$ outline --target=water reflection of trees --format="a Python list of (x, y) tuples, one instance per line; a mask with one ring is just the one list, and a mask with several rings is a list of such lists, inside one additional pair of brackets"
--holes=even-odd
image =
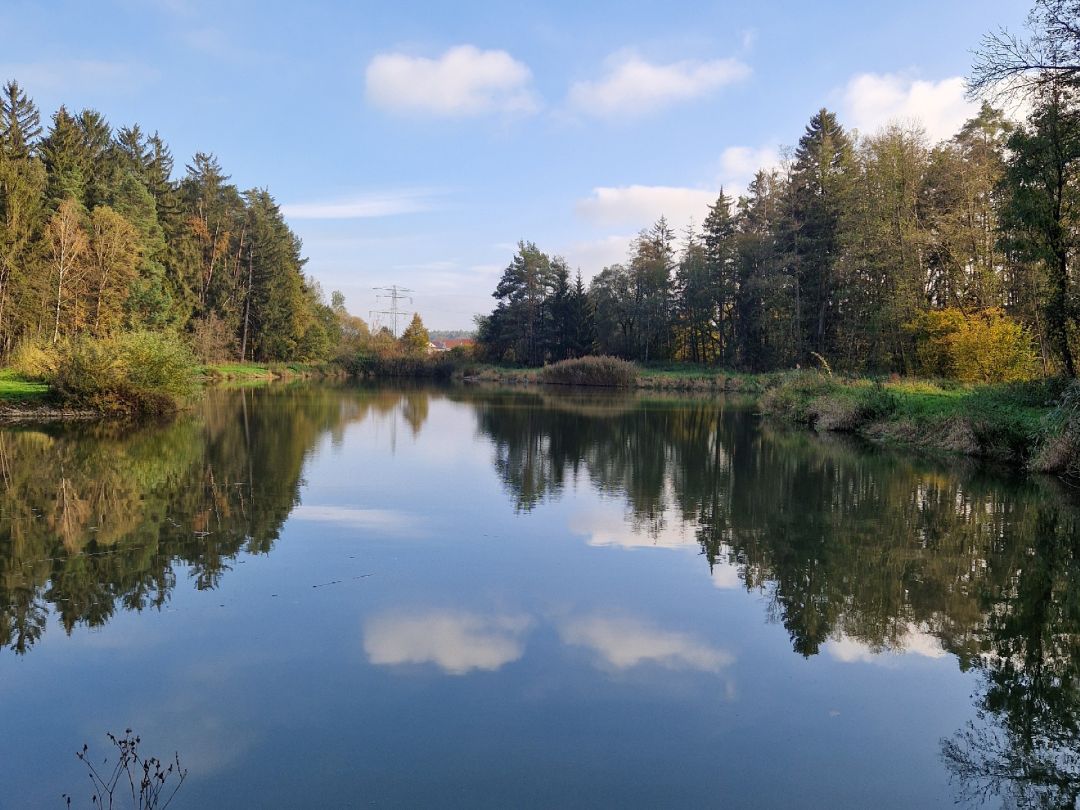
[(185, 566), (195, 588), (214, 589), (239, 553), (268, 553), (298, 498), (303, 462), (319, 438), (327, 432), (339, 443), (345, 426), (370, 414), (401, 414), (418, 431), (428, 407), (426, 394), (383, 391), (355, 392), (347, 397), (328, 389), (298, 387), (281, 390), (258, 389), (211, 392), (195, 413), (164, 425), (134, 429), (115, 426), (71, 426), (45, 430), (17, 429), (0, 431), (0, 643), (22, 654), (43, 634), (52, 609), (69, 633), (76, 625), (101, 626), (119, 609), (138, 610), (164, 606), (177, 582), (177, 565)]
[(671, 520), (691, 527), (710, 566), (720, 563), (736, 566), (745, 588), (767, 593), (770, 614), (786, 628), (796, 653), (814, 656), (828, 639), (853, 638), (873, 651), (901, 651), (914, 628), (933, 635), (965, 670), (974, 669), (986, 685), (977, 699), (980, 720), (943, 743), (943, 754), (963, 796), (975, 799), (998, 793), (1023, 806), (1073, 807), (1080, 792), (1080, 524), (1075, 496), (1046, 481), (1002, 478), (975, 465), (939, 464), (765, 425), (753, 426), (749, 409), (704, 403), (625, 400), (611, 412), (594, 415), (568, 401), (561, 409), (545, 407), (541, 397), (518, 397), (477, 404), (479, 428), (494, 441), (496, 467), (520, 509), (528, 510), (583, 475), (599, 489), (621, 494), (637, 527), (655, 531)]

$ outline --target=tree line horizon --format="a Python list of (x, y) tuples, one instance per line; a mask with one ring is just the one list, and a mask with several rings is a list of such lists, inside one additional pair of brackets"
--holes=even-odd
[[(478, 356), (527, 367), (594, 353), (641, 361), (681, 361), (754, 371), (817, 365), (857, 373), (905, 373), (989, 382), (1060, 373), (1076, 377), (1080, 308), (1075, 269), (1080, 233), (1080, 1), (1036, 0), (1026, 38), (1003, 32), (987, 37), (972, 69), (971, 92), (1023, 94), (1031, 106), (1025, 121), (1012, 121), (988, 102), (951, 139), (932, 144), (917, 124), (893, 123), (868, 136), (852, 135), (827, 108), (815, 112), (785, 165), (759, 172), (736, 200), (722, 190), (701, 224), (679, 244), (664, 217), (638, 234), (625, 262), (604, 267), (587, 283), (564, 262), (524, 240), (496, 286), (494, 311), (477, 319)], [(300, 242), (267, 188), (238, 189), (212, 154), (198, 151), (177, 180), (168, 144), (134, 124), (116, 129), (95, 109), (72, 113), (62, 105), (44, 128), (38, 108), (15, 80), (0, 91), (0, 360), (9, 362), (19, 347), (143, 330), (181, 335), (205, 362), (323, 360), (419, 352), (427, 337), (417, 317), (407, 346), (348, 313), (338, 291), (327, 301), (317, 281), (306, 273)]]
[[(626, 262), (605, 266), (586, 286), (579, 272), (573, 283), (566, 262), (523, 240), (494, 291), (495, 311), (477, 320), (479, 342), (487, 359), (531, 366), (589, 354), (608, 354), (639, 361), (685, 361), (758, 371), (813, 365), (859, 373), (896, 373), (951, 377), (974, 382), (1005, 381), (1059, 373), (1075, 378), (1080, 335), (1075, 263), (1080, 241), (1080, 1), (1038, 0), (1029, 18), (1028, 37), (1003, 31), (986, 36), (968, 84), (982, 108), (949, 139), (932, 144), (918, 123), (891, 123), (867, 136), (848, 133), (833, 111), (823, 108), (812, 116), (789, 159), (779, 168), (759, 170), (737, 200), (721, 190), (699, 229), (689, 229), (680, 245), (664, 217), (633, 239)], [(986, 99), (1027, 100), (1031, 110), (1023, 121), (1012, 121)]]

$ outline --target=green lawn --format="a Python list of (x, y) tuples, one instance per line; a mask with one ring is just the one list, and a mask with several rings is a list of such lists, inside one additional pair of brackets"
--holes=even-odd
[(259, 364), (255, 363), (229, 363), (211, 364), (203, 366), (202, 371), (205, 376), (213, 380), (242, 381), (252, 382), (282, 378), (326, 375), (336, 370), (329, 363), (315, 363), (293, 362), (287, 363)]
[(230, 379), (250, 377), (272, 377), (272, 372), (269, 366), (256, 364), (232, 363), (223, 363), (219, 364), (204, 365), (203, 372), (209, 376)]
[(49, 389), (47, 385), (29, 380), (10, 370), (0, 370), (0, 403), (9, 403), (33, 401), (43, 399), (48, 395)]

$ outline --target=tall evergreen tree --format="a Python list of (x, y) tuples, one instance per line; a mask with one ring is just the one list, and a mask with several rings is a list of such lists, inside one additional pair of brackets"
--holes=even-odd
[(791, 176), (784, 236), (785, 247), (793, 262), (797, 281), (795, 318), (800, 327), (799, 353), (806, 359), (807, 351), (828, 357), (837, 347), (837, 323), (847, 291), (844, 279), (840, 277), (839, 259), (844, 246), (846, 215), (850, 209), (854, 175), (854, 153), (850, 139), (832, 112), (822, 109), (813, 116), (797, 146)]
[(0, 151), (10, 159), (16, 160), (29, 158), (34, 154), (38, 140), (42, 133), (39, 111), (34, 103), (15, 80), (6, 83), (0, 92)]
[(721, 188), (718, 200), (711, 206), (703, 225), (704, 260), (710, 283), (718, 347), (717, 358), (729, 363), (733, 358), (736, 339), (735, 330), (734, 307), (739, 294), (739, 280), (736, 263), (736, 226), (732, 211), (732, 201)]

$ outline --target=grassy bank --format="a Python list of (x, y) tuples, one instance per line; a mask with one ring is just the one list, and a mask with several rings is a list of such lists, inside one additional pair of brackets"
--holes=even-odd
[(879, 442), (954, 453), (995, 460), (1047, 472), (1068, 473), (1074, 428), (1072, 417), (1059, 411), (1068, 387), (1064, 381), (1055, 379), (1005, 384), (973, 386), (931, 381), (900, 380), (880, 382), (865, 380), (845, 380), (811, 372), (785, 374), (762, 395), (758, 404), (763, 413), (820, 430), (854, 433)]
[[(1038, 471), (1080, 476), (1080, 386), (1057, 379), (990, 385), (966, 385), (947, 381), (846, 379), (808, 371), (749, 374), (701, 366), (672, 364), (638, 367), (633, 386), (639, 389), (712, 393), (739, 392), (753, 396), (762, 414), (817, 430), (852, 433), (879, 443), (984, 458)], [(542, 385), (552, 377), (543, 370), (474, 365), (463, 371), (467, 381)]]
[(200, 370), (203, 380), (208, 383), (228, 382), (242, 384), (248, 383), (257, 384), (275, 380), (340, 378), (348, 375), (340, 365), (329, 363), (286, 363), (259, 364), (253, 363), (224, 363), (203, 365)]
[[(750, 374), (704, 366), (685, 364), (662, 364), (664, 365), (637, 366), (637, 377), (627, 384), (638, 389), (672, 391), (726, 392), (762, 393), (781, 378), (782, 374)], [(544, 384), (543, 369), (537, 368), (532, 369), (472, 363), (463, 367), (459, 375), (469, 382), (493, 382), (511, 384)]]

